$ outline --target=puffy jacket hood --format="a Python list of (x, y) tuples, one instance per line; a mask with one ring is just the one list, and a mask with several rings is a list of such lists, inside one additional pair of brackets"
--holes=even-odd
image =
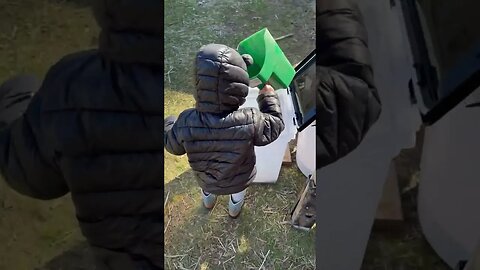
[(249, 86), (249, 77), (247, 71), (247, 66), (248, 56), (243, 57), (235, 50), (227, 46), (218, 44), (210, 44), (202, 47), (196, 57), (196, 93), (195, 95), (197, 111), (212, 113), (223, 113), (237, 110), (245, 101), (248, 94)]
[(100, 51), (104, 56), (117, 62), (134, 63), (141, 63), (159, 65), (163, 65), (163, 43), (162, 39), (163, 35), (163, 1), (153, 0), (95, 0), (93, 6), (93, 11), (96, 19), (99, 25), (102, 29), (100, 36), (99, 47)]

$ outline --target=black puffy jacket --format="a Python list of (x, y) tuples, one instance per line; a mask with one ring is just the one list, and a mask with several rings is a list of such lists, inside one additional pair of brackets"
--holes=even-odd
[(163, 269), (163, 167), (163, 53), (163, 13), (161, 1), (124, 1), (104, 0), (95, 2), (95, 14), (102, 29), (99, 49), (72, 54), (63, 58), (49, 70), (43, 83), (24, 115), (0, 132), (0, 170), (6, 181), (19, 192), (32, 197), (42, 199), (56, 198), (71, 192), (81, 230), (107, 269), (134, 269), (133, 260), (145, 259)]
[(167, 125), (165, 137), (165, 146), (168, 151), (177, 155), (187, 154), (191, 167), (196, 173), (199, 184), (205, 191), (219, 195), (236, 193), (242, 191), (252, 182), (256, 173), (255, 166), (256, 160), (253, 146), (264, 146), (276, 140), (284, 128), (279, 101), (276, 94), (260, 94), (257, 99), (260, 110), (252, 108), (246, 108), (238, 109), (245, 101), (249, 88), (249, 79), (246, 70), (246, 64), (240, 55), (235, 50), (223, 45), (211, 44), (201, 48), (196, 58), (196, 108), (187, 110), (181, 113), (175, 124)]
[(373, 73), (368, 46), (368, 40), (362, 17), (357, 5), (350, 0), (323, 0), (317, 2), (317, 64), (316, 68), (317, 78), (317, 116), (316, 127), (317, 137), (316, 148), (316, 156), (317, 170), (343, 157), (355, 149), (360, 143), (370, 128), (377, 120), (381, 111), (381, 102), (374, 84)]

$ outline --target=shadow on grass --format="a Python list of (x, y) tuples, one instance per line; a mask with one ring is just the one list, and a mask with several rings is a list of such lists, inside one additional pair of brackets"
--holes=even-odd
[(240, 216), (236, 219), (231, 219), (227, 213), (228, 196), (220, 196), (215, 207), (211, 211), (205, 210), (201, 204), (200, 190), (196, 182), (193, 171), (188, 170), (170, 182), (165, 184), (166, 205), (165, 210), (165, 269), (258, 269), (262, 264), (267, 269), (315, 269), (314, 244), (314, 232), (308, 233), (293, 230), (288, 223), (290, 216), (290, 212), (304, 184), (305, 178), (295, 166), (282, 168), (279, 180), (276, 184), (270, 185), (253, 184), (247, 191), (245, 206)]
[(43, 266), (34, 270), (94, 270), (95, 266), (94, 259), (87, 242), (83, 242), (70, 249), (65, 251), (48, 262)]

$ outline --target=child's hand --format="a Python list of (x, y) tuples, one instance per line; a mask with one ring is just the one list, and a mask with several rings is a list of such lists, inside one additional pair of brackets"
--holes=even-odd
[(260, 90), (259, 94), (261, 95), (262, 94), (266, 95), (267, 94), (273, 94), (275, 90), (274, 91), (273, 87), (267, 84)]

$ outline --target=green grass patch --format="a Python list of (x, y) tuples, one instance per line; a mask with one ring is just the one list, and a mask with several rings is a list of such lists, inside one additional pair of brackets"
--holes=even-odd
[(220, 43), (235, 48), (241, 40), (245, 38), (264, 27), (268, 27), (273, 36), (277, 37), (292, 33), (293, 37), (278, 41), (287, 57), (293, 64), (299, 62), (315, 48), (315, 26), (314, 1), (305, 0), (295, 1), (252, 0), (248, 1), (240, 1), (228, 0), (224, 1), (212, 0), (167, 0), (165, 4), (165, 78), (166, 86), (174, 90), (189, 92), (193, 92), (194, 64), (195, 54), (203, 44)]
[[(167, 89), (164, 95), (165, 104), (164, 111), (165, 116), (171, 116), (169, 115), (177, 116), (185, 109), (194, 107), (195, 102), (193, 96), (190, 94), (182, 92), (174, 91)], [(176, 156), (171, 154), (164, 150), (164, 166), (165, 184), (171, 181), (189, 169), (188, 160), (186, 155), (180, 156)]]
[(282, 168), (280, 180), (274, 185), (262, 185), (254, 184), (247, 190), (246, 203), (240, 217), (235, 220), (228, 217), (227, 207), (228, 203), (228, 197), (220, 197), (214, 209), (210, 211), (203, 208), (199, 189), (192, 171), (188, 171), (166, 185), (166, 192), (170, 195), (167, 203), (165, 220), (166, 224), (165, 253), (166, 269), (192, 269), (196, 266), (202, 265), (203, 269), (258, 269), (262, 262), (265, 269), (315, 269), (314, 242), (314, 232), (307, 233), (294, 230), (289, 225), (290, 212), (304, 184), (305, 178), (296, 167)]

